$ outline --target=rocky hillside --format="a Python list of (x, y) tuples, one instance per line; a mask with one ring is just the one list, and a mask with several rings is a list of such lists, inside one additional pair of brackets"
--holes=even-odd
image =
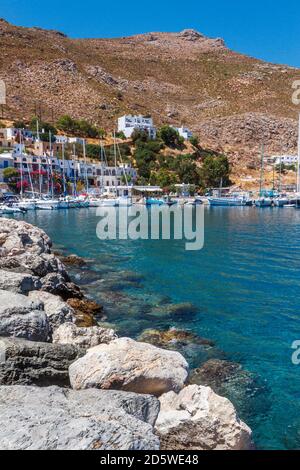
[(153, 33), (113, 39), (70, 39), (60, 32), (31, 28), (16, 27), (1, 19), (0, 24), (0, 77), (6, 81), (8, 97), (5, 112), (7, 118), (27, 118), (41, 111), (43, 119), (54, 120), (64, 112), (76, 118), (86, 118), (106, 128), (112, 128), (117, 117), (125, 112), (151, 114), (158, 125), (163, 123), (186, 124), (199, 135), (202, 145), (218, 150), (226, 150), (237, 161), (245, 162), (258, 156), (260, 146), (263, 141), (267, 152), (294, 152), (297, 144), (297, 108), (292, 103), (292, 82), (299, 78), (299, 70), (291, 67), (266, 63), (229, 50), (222, 39), (211, 39), (193, 30), (187, 30), (177, 33)]

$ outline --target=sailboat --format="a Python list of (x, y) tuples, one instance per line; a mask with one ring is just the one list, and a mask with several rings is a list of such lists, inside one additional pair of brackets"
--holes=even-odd
[(260, 185), (259, 198), (255, 201), (255, 205), (258, 207), (271, 207), (272, 203), (272, 199), (269, 197), (265, 195), (265, 191), (262, 188), (264, 176), (264, 145), (262, 145), (261, 156), (261, 166)]
[[(100, 188), (101, 194), (97, 197), (89, 197), (89, 203), (90, 207), (114, 207), (118, 206), (118, 201), (116, 195), (112, 196), (108, 191), (104, 191), (104, 183), (103, 178), (104, 172), (107, 166), (107, 160), (103, 145), (100, 139), (100, 157), (102, 165), (101, 172), (101, 183)], [(116, 168), (116, 148), (114, 142), (115, 165)]]

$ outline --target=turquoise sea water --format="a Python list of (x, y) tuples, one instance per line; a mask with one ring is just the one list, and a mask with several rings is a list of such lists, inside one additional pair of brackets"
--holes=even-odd
[[(247, 382), (243, 391), (228, 390), (227, 396), (235, 403), (240, 415), (253, 429), (256, 447), (267, 449), (291, 449), (300, 448), (300, 367), (292, 364), (292, 342), (300, 338), (299, 300), (300, 296), (300, 211), (285, 209), (225, 208), (206, 208), (205, 213), (205, 246), (200, 252), (185, 251), (183, 241), (99, 241), (96, 236), (97, 217), (95, 209), (28, 213), (24, 219), (44, 229), (52, 238), (55, 246), (67, 252), (92, 259), (89, 269), (83, 271), (73, 270), (74, 277), (90, 294), (104, 304), (109, 321), (117, 326), (121, 334), (136, 337), (146, 328), (164, 329), (173, 326), (187, 329), (216, 342), (215, 347), (205, 350), (192, 347), (185, 352), (192, 367), (196, 367), (209, 358), (220, 358), (240, 363), (245, 370), (250, 372), (253, 379), (250, 386)], [(168, 307), (175, 304), (184, 304), (174, 312)]]

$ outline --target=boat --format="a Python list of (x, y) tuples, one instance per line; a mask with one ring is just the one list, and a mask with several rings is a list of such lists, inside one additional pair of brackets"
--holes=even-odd
[(249, 205), (250, 201), (245, 195), (231, 195), (233, 196), (228, 195), (230, 196), (218, 197), (207, 197), (208, 201), (211, 206), (244, 206)]
[(54, 210), (59, 208), (59, 202), (58, 200), (43, 198), (42, 199), (38, 199), (36, 202), (36, 209), (39, 210)]
[(120, 207), (128, 207), (132, 206), (132, 198), (128, 196), (119, 196), (117, 200), (117, 205)]
[(2, 215), (3, 214), (7, 214), (22, 213), (26, 212), (25, 210), (19, 209), (21, 208), (5, 205), (1, 205), (3, 206), (0, 206)]
[(164, 200), (162, 199), (154, 198), (150, 197), (146, 197), (146, 198), (145, 202), (146, 206), (158, 205), (162, 205), (166, 204)]
[(296, 206), (296, 204), (287, 204), (283, 205), (283, 208), (295, 208)]
[(26, 211), (31, 210), (35, 210), (36, 208), (36, 201), (27, 199), (29, 200), (23, 199), (25, 200), (21, 200), (14, 204), (16, 207)]
[(271, 207), (272, 205), (272, 199), (267, 197), (261, 197), (255, 201), (255, 206), (258, 207)]

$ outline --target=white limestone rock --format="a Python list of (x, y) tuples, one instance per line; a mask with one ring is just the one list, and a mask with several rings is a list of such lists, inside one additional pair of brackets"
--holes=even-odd
[(188, 365), (183, 356), (179, 353), (158, 348), (152, 345), (135, 341), (129, 338), (119, 338), (107, 344), (102, 344), (88, 350), (87, 354), (73, 363), (69, 369), (71, 386), (75, 389), (85, 389), (94, 387), (104, 389), (116, 389), (136, 392), (137, 393), (149, 393), (158, 396), (171, 390), (178, 392), (182, 389), (187, 378), (188, 374)]
[(171, 392), (165, 394), (160, 397), (161, 409), (155, 426), (161, 440), (162, 449), (169, 450), (181, 449), (190, 450), (244, 450), (252, 448), (251, 433), (251, 429), (243, 422), (238, 417), (235, 409), (231, 402), (227, 399), (219, 396), (209, 387), (194, 385), (190, 385), (185, 388), (178, 394)]
[(98, 327), (100, 326), (84, 327), (78, 327), (73, 323), (63, 323), (54, 331), (53, 336), (53, 343), (68, 344), (75, 344), (81, 347), (90, 348), (98, 345), (104, 343), (108, 343), (118, 338), (113, 329)]
[(55, 386), (48, 387), (20, 386), (0, 386), (0, 449), (6, 450), (159, 450), (159, 439), (153, 432), (153, 426), (159, 410), (159, 403), (157, 399), (151, 396), (117, 391), (89, 390), (76, 391)]

